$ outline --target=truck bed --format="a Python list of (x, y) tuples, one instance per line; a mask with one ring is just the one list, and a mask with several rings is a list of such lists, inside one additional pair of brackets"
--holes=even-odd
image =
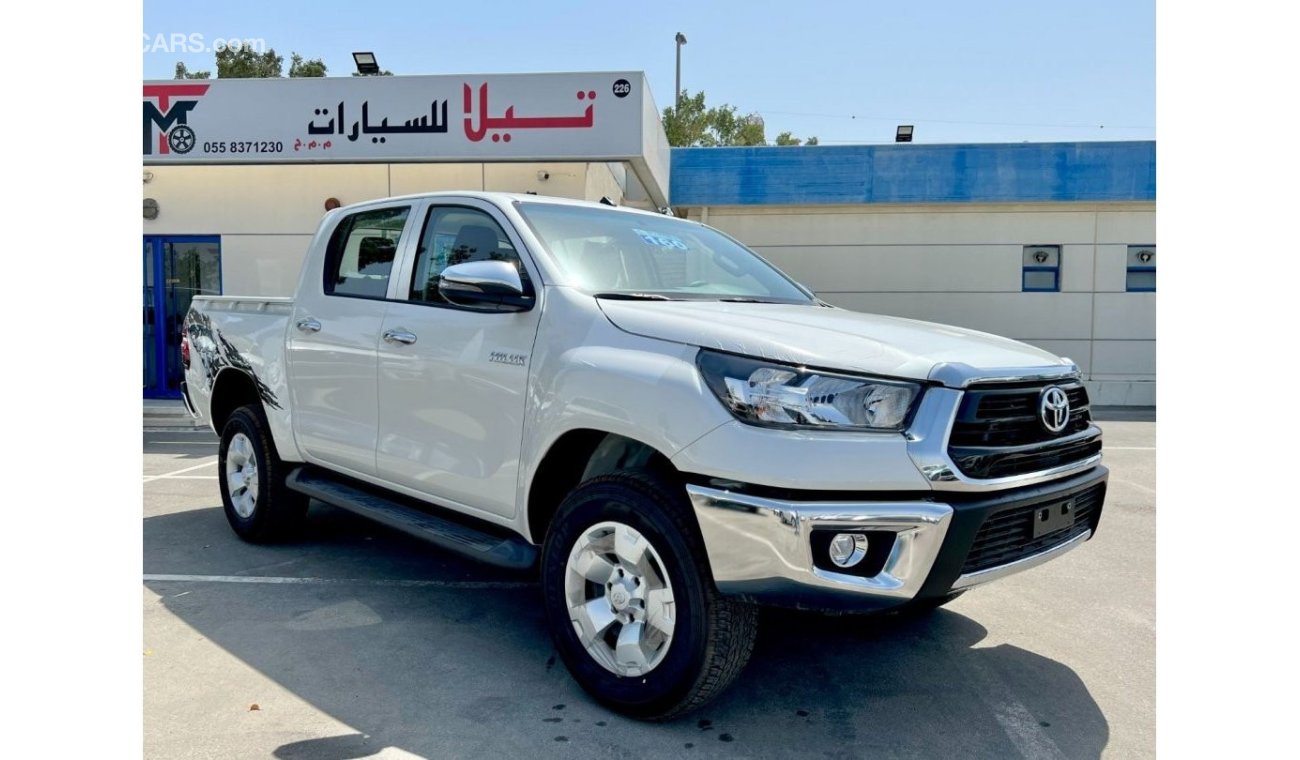
[(290, 460), (296, 450), (290, 428), (288, 389), (285, 367), (284, 340), (295, 300), (284, 297), (202, 296), (193, 299), (184, 326), (190, 343), (191, 365), (187, 373), (186, 393), (205, 423), (212, 424), (206, 416), (213, 387), (223, 372), (240, 371), (252, 379), (265, 408), (279, 450)]

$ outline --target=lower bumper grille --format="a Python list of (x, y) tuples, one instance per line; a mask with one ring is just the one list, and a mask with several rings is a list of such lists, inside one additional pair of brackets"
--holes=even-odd
[[(1095, 530), (1105, 492), (1105, 483), (1100, 483), (1067, 499), (1058, 498), (1009, 508), (991, 513), (980, 527), (961, 571), (962, 576), (1005, 565), (1043, 552), (1077, 537), (1090, 530)], [(1049, 506), (1056, 506), (1067, 500), (1073, 502), (1073, 523), (1059, 529), (1034, 537), (1034, 530), (1040, 509)]]

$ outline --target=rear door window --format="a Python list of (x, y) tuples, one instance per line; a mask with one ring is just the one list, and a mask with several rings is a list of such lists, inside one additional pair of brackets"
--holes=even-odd
[(325, 265), (325, 294), (381, 299), (386, 297), (390, 277), (411, 207), (403, 206), (360, 211), (342, 220), (331, 237)]

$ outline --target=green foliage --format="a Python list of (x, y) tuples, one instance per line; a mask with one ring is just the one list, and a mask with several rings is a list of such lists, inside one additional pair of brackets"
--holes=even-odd
[(805, 141), (802, 141), (798, 138), (794, 137), (791, 131), (786, 131), (777, 135), (773, 144), (777, 146), (800, 146), (798, 145), (814, 146), (819, 144), (818, 138), (814, 136), (809, 138)]
[[(216, 54), (216, 65), (217, 77), (225, 79), (242, 78), (278, 78), (283, 76), (283, 58), (271, 48), (260, 54), (249, 47), (220, 49)], [(327, 77), (327, 67), (322, 59), (305, 59), (295, 51), (292, 55), (288, 77)], [(177, 62), (175, 73), (175, 79), (209, 79), (211, 71), (200, 71), (190, 72), (183, 62)]]
[[(738, 115), (737, 107), (727, 104), (710, 108), (706, 105), (704, 92), (698, 92), (693, 96), (683, 90), (679, 105), (665, 108), (663, 112), (662, 123), (670, 145), (676, 147), (767, 146), (764, 119), (757, 113)], [(789, 132), (784, 132), (776, 137), (775, 145), (798, 145), (802, 142)], [(808, 144), (816, 144), (816, 138), (810, 138)]]
[(381, 69), (380, 73), (374, 74), (363, 75), (358, 72), (352, 72), (351, 76), (355, 77), (364, 76), (393, 76), (393, 72), (385, 69)]
[(211, 71), (198, 71), (190, 72), (183, 62), (177, 62), (175, 70), (175, 74), (174, 78), (178, 80), (187, 80), (210, 79)]
[(327, 74), (327, 67), (321, 59), (316, 59), (304, 60), (302, 56), (295, 52), (291, 54), (291, 64), (289, 70), (288, 76), (292, 78), (301, 77), (325, 77)]
[(737, 117), (737, 107), (726, 104), (711, 108), (706, 107), (704, 91), (692, 95), (683, 91), (678, 107), (665, 107), (662, 122), (671, 146), (699, 146), (708, 147), (742, 145), (765, 145), (764, 125), (761, 118), (756, 113)]
[(263, 53), (258, 53), (250, 47), (240, 47), (236, 48), (224, 48), (216, 53), (217, 76), (221, 79), (242, 78), (277, 78), (282, 76), (283, 58), (270, 48)]

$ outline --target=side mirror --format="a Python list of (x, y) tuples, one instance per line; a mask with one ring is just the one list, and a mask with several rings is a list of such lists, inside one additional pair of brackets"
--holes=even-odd
[(438, 287), (439, 292), (448, 302), (460, 305), (485, 307), (498, 311), (519, 311), (529, 309), (534, 301), (533, 295), (526, 293), (517, 268), (511, 263), (498, 260), (485, 260), (469, 262), (448, 266), (441, 274)]

